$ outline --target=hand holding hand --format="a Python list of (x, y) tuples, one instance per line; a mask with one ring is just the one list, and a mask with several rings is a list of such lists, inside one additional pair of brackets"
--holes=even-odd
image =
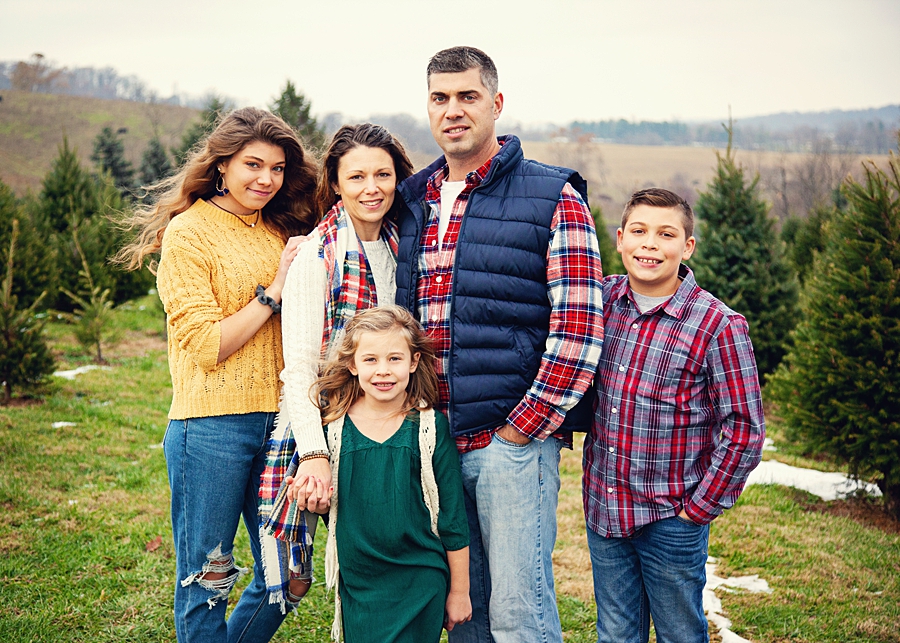
[(289, 486), (287, 493), (289, 499), (297, 502), (299, 509), (321, 514), (328, 512), (333, 491), (330, 463), (326, 457), (313, 458), (300, 463), (296, 476), (289, 476), (284, 480)]

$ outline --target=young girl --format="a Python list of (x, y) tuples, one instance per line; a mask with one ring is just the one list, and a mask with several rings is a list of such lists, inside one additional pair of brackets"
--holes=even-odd
[(333, 638), (339, 641), (342, 628), (346, 643), (426, 643), (439, 641), (442, 625), (449, 629), (471, 618), (468, 571), (468, 533), (457, 450), (449, 434), (447, 418), (431, 408), (437, 399), (437, 381), (433, 365), (434, 353), (417, 322), (402, 307), (386, 306), (359, 312), (345, 327), (346, 334), (317, 384), (323, 418), (327, 427), (334, 491), (329, 516), (329, 534), (326, 549), (326, 587), (338, 586)]

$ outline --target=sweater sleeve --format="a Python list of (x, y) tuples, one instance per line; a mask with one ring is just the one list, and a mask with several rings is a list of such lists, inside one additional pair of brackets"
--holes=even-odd
[(281, 412), (287, 414), (300, 457), (314, 451), (327, 451), (320, 412), (310, 396), (310, 390), (317, 378), (324, 330), (325, 272), (323, 264), (319, 257), (319, 242), (315, 240), (303, 243), (289, 270), (282, 296), (282, 335), (285, 367), (280, 376), (284, 384), (284, 395)]
[(439, 496), (438, 532), (445, 550), (456, 551), (469, 545), (469, 533), (464, 501), (459, 458), (455, 442), (450, 436), (448, 420), (444, 414), (435, 412), (436, 443), (433, 461), (433, 468)]
[(199, 368), (206, 372), (212, 372), (217, 367), (221, 336), (220, 322), (225, 316), (214, 295), (211, 276), (213, 271), (208, 259), (182, 235), (167, 233), (163, 245), (157, 277), (157, 289), (167, 315), (167, 331), (182, 350), (186, 351)]

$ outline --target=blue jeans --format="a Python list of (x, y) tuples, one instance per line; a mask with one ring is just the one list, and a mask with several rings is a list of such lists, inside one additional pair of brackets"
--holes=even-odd
[(647, 643), (649, 636), (649, 622), (651, 615), (658, 643), (708, 643), (708, 627), (702, 604), (702, 594), (706, 580), (705, 566), (708, 553), (709, 525), (698, 525), (682, 518), (673, 517), (646, 525), (633, 535), (625, 538), (605, 537), (587, 528), (587, 537), (592, 566), (597, 613), (598, 643)]
[(457, 626), (448, 634), (451, 643), (560, 643), (562, 638), (553, 579), (551, 555), (556, 541), (556, 513), (559, 489), (559, 455), (561, 442), (554, 438), (517, 445), (504, 440), (495, 434), (489, 446), (460, 455), (466, 507), (470, 531), (470, 591), (473, 609), (472, 621)]
[[(265, 643), (271, 638), (284, 618), (277, 606), (269, 604), (260, 558), (258, 515), (258, 495), (260, 476), (264, 468), (267, 442), (274, 425), (274, 413), (252, 413), (170, 421), (163, 442), (172, 497), (171, 511), (176, 557), (176, 581), (174, 611), (177, 639), (183, 643)], [(232, 554), (234, 539), (242, 515), (249, 534), (254, 561), (252, 582), (244, 591), (226, 624), (225, 618), (228, 594), (237, 580), (246, 570), (236, 566)], [(205, 580), (203, 572), (222, 572), (230, 575), (220, 580)]]

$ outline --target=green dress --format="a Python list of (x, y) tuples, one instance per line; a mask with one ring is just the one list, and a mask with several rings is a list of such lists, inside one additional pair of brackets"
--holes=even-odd
[(382, 444), (363, 436), (347, 415), (342, 433), (338, 487), (338, 518), (336, 534), (345, 643), (437, 643), (440, 639), (449, 584), (449, 573), (445, 550), (457, 550), (468, 546), (468, 526), (465, 512), (458, 455), (444, 415), (436, 413), (436, 441), (433, 467), (439, 493), (438, 537), (431, 531), (429, 513), (423, 498), (418, 439), (419, 412), (413, 411), (396, 432)]

